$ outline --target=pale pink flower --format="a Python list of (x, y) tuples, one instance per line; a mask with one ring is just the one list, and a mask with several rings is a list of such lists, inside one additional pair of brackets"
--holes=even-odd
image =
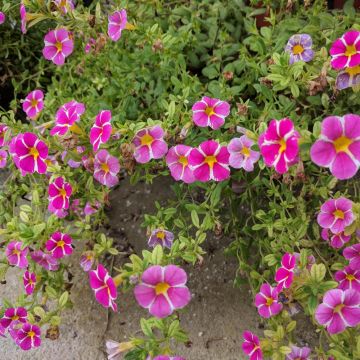
[(26, 294), (29, 295), (31, 295), (34, 291), (36, 284), (36, 274), (34, 273), (32, 273), (27, 270), (24, 274), (23, 277), (23, 282)]
[(5, 136), (9, 128), (8, 127), (6, 124), (1, 124), (0, 122), (0, 147), (5, 146), (3, 145), (7, 145), (7, 142), (5, 140)]
[(29, 350), (33, 348), (39, 347), (41, 344), (41, 331), (40, 329), (37, 325), (26, 323), (22, 326), (22, 328), (17, 331), (16, 336), (16, 344), (23, 350)]
[(54, 0), (59, 10), (62, 14), (66, 14), (69, 12), (70, 12), (75, 8), (74, 3), (72, 0)]
[(344, 257), (349, 261), (349, 265), (352, 269), (356, 270), (360, 269), (360, 243), (356, 244), (355, 244), (344, 249), (343, 254)]
[(351, 237), (350, 235), (345, 235), (345, 233), (341, 232), (333, 234), (329, 229), (322, 229), (321, 233), (321, 237), (325, 240), (328, 241), (330, 246), (334, 248), (338, 249), (342, 247), (347, 243), (350, 241)]
[(290, 288), (290, 287), (293, 281), (294, 274), (294, 270), (296, 265), (296, 256), (289, 253), (285, 253), (282, 258), (281, 263), (281, 267), (276, 271), (275, 276), (275, 280), (278, 284), (276, 289), (280, 292), (284, 287), (285, 289)]
[(7, 161), (7, 157), (8, 155), (6, 151), (4, 150), (0, 150), (0, 168), (2, 168), (6, 167)]
[(259, 160), (260, 156), (259, 152), (251, 149), (254, 144), (254, 141), (250, 139), (245, 135), (244, 135), (239, 138), (233, 138), (228, 145), (227, 148), (230, 155), (229, 158), (229, 165), (234, 168), (238, 169), (243, 168), (245, 171), (250, 172), (254, 170), (254, 164)]
[(360, 31), (352, 30), (346, 32), (342, 37), (334, 41), (330, 49), (330, 54), (332, 58), (331, 63), (332, 67), (338, 70), (343, 69), (347, 67), (352, 67), (356, 66), (360, 64)]
[(112, 41), (117, 41), (120, 39), (122, 32), (125, 28), (127, 23), (127, 13), (125, 9), (123, 9), (119, 11), (116, 11), (112, 14), (108, 16), (108, 35)]
[(244, 331), (243, 334), (243, 338), (244, 340), (242, 344), (242, 348), (245, 354), (249, 356), (249, 360), (263, 360), (263, 356), (260, 344), (259, 338), (253, 333), (249, 331)]
[(292, 345), (291, 348), (291, 353), (286, 356), (286, 360), (310, 360), (311, 349), (308, 347), (299, 347)]
[(90, 271), (94, 263), (95, 259), (95, 253), (92, 251), (85, 251), (81, 256), (80, 261), (80, 265), (85, 272), (86, 272)]
[(18, 308), (10, 308), (6, 309), (4, 314), (0, 321), (1, 326), (6, 329), (17, 324), (24, 323), (26, 323), (27, 319), (27, 311), (25, 308), (21, 307), (16, 307)]
[(31, 252), (31, 256), (32, 260), (38, 264), (46, 270), (51, 271), (57, 271), (59, 267), (59, 263), (57, 259), (52, 256), (51, 254), (47, 254), (40, 250), (39, 250)]
[(345, 268), (336, 272), (334, 276), (335, 280), (339, 283), (338, 289), (339, 288), (343, 290), (349, 289), (353, 289), (359, 292), (360, 292), (360, 269), (354, 269), (349, 266), (346, 266)]
[(255, 299), (255, 304), (258, 309), (258, 313), (265, 318), (269, 318), (278, 314), (282, 309), (282, 304), (278, 302), (278, 290), (270, 286), (270, 285), (266, 283), (261, 285), (260, 292), (256, 294)]
[(170, 148), (166, 156), (166, 162), (172, 176), (176, 181), (182, 180), (186, 183), (191, 183), (195, 181), (192, 169), (189, 165), (189, 157), (190, 153), (193, 148), (189, 146), (183, 145), (177, 145)]
[(55, 232), (51, 235), (49, 240), (45, 244), (47, 252), (51, 253), (54, 258), (62, 258), (62, 257), (71, 255), (73, 251), (72, 244), (72, 238), (67, 234), (58, 231), (56, 232)]
[(83, 209), (85, 215), (91, 215), (97, 213), (101, 207), (101, 203), (100, 202), (96, 200), (95, 203), (86, 202), (84, 209), (84, 211)]
[(33, 120), (37, 118), (44, 107), (44, 93), (40, 90), (34, 90), (28, 94), (22, 104), (23, 111), (25, 112), (28, 118), (33, 119)]
[(0, 10), (0, 25), (4, 23), (6, 19), (6, 15), (2, 12)]
[(16, 266), (20, 268), (26, 268), (28, 265), (27, 254), (28, 256), (28, 248), (27, 246), (23, 247), (23, 243), (20, 241), (11, 241), (7, 246), (5, 250), (5, 254), (10, 265)]
[(21, 3), (20, 5), (19, 12), (20, 10), (21, 27), (21, 31), (24, 35), (27, 31), (26, 26), (27, 21), (26, 16), (27, 18), (27, 14), (26, 10), (25, 5)]
[(111, 111), (107, 110), (102, 110), (96, 117), (95, 122), (90, 131), (90, 143), (92, 144), (94, 152), (98, 151), (100, 145), (106, 143), (110, 139), (112, 128), (111, 123), (112, 114), (111, 116)]
[(117, 175), (120, 169), (120, 165), (118, 160), (115, 156), (110, 155), (108, 151), (102, 148), (95, 156), (94, 163), (94, 178), (100, 183), (108, 187), (112, 187), (118, 184), (119, 180)]
[(72, 193), (72, 188), (70, 184), (70, 183), (65, 182), (64, 178), (62, 177), (57, 177), (53, 182), (49, 184), (48, 191), (49, 196), (48, 198), (49, 202), (54, 208), (59, 210), (62, 209), (67, 210), (69, 207), (69, 199)]

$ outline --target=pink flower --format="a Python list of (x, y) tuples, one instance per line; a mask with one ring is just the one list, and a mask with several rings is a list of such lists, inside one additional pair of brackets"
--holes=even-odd
[(60, 28), (58, 29), (52, 30), (45, 35), (44, 41), (45, 45), (43, 51), (43, 55), (45, 59), (50, 60), (55, 64), (59, 66), (63, 65), (66, 57), (70, 55), (73, 51), (74, 47), (74, 43), (72, 38), (69, 32), (64, 28)]
[(337, 271), (335, 274), (335, 279), (339, 284), (338, 288), (342, 289), (343, 290), (349, 289), (353, 289), (359, 292), (360, 292), (360, 269), (355, 270), (350, 267), (351, 266), (346, 266), (343, 270)]
[(111, 307), (113, 311), (117, 311), (117, 305), (115, 301), (117, 297), (117, 291), (116, 286), (113, 279), (112, 279), (103, 265), (99, 264), (96, 270), (89, 271), (89, 279), (91, 288), (94, 290), (96, 299), (101, 305), (107, 308)]
[(6, 15), (2, 12), (0, 12), (0, 25), (4, 23), (6, 19)]
[(244, 341), (242, 344), (242, 348), (245, 354), (248, 355), (250, 360), (263, 360), (263, 356), (262, 351), (260, 347), (260, 342), (258, 337), (253, 333), (249, 331), (244, 331), (243, 333), (243, 337)]
[(186, 285), (187, 280), (187, 276), (184, 270), (177, 266), (173, 265), (168, 265), (164, 267), (157, 265), (150, 267), (143, 272), (141, 279), (141, 283), (135, 287), (134, 292), (136, 300), (141, 307), (148, 309), (151, 315), (160, 318), (164, 318), (172, 314), (174, 310), (183, 308), (191, 301), (191, 294)]
[(62, 14), (66, 14), (70, 11), (71, 12), (74, 8), (75, 7), (73, 1), (71, 0), (54, 0), (59, 10)]
[(95, 259), (95, 255), (93, 251), (85, 251), (81, 256), (80, 261), (80, 265), (85, 272), (86, 272), (90, 271), (94, 263)]
[(278, 314), (282, 309), (282, 304), (278, 302), (278, 291), (276, 288), (272, 288), (269, 284), (266, 283), (260, 286), (260, 292), (256, 294), (255, 299), (255, 304), (258, 309), (259, 315), (265, 318), (269, 318)]
[(299, 147), (298, 140), (300, 136), (298, 132), (294, 128), (293, 122), (287, 118), (280, 120), (272, 120), (267, 129), (259, 138), (259, 144), (261, 153), (264, 159), (265, 164), (269, 167), (273, 166), (278, 173), (282, 174), (288, 171), (289, 166), (294, 165), (298, 160)]
[(230, 154), (229, 161), (229, 165), (234, 168), (238, 169), (243, 168), (245, 171), (250, 172), (254, 170), (254, 165), (259, 159), (260, 153), (251, 149), (254, 144), (254, 141), (250, 139), (245, 135), (244, 135), (239, 138), (233, 138), (228, 145), (227, 148)]
[(344, 249), (343, 254), (343, 255), (349, 262), (349, 266), (353, 269), (355, 270), (360, 269), (360, 243), (356, 244), (355, 244)]
[(72, 188), (70, 184), (70, 183), (65, 182), (64, 178), (62, 177), (57, 177), (53, 182), (49, 184), (48, 190), (49, 198), (48, 198), (50, 203), (52, 207), (59, 210), (61, 209), (65, 209), (65, 210), (69, 208), (69, 199), (72, 193)]
[(112, 118), (111, 111), (107, 110), (102, 110), (96, 117), (95, 123), (90, 131), (90, 142), (93, 146), (93, 151), (97, 152), (101, 144), (106, 143), (109, 139), (111, 135), (112, 127), (110, 123)]
[(79, 121), (81, 116), (85, 111), (85, 107), (83, 103), (80, 103), (74, 100), (70, 100), (72, 101), (66, 103), (59, 108), (56, 113), (55, 117), (55, 121), (56, 125), (54, 127), (50, 132), (50, 135), (65, 135), (70, 128), (75, 124), (75, 122)]
[(96, 40), (92, 38), (90, 38), (88, 42), (85, 46), (84, 50), (86, 54), (90, 53), (96, 44)]
[(57, 271), (59, 267), (59, 265), (58, 260), (51, 255), (47, 254), (40, 250), (39, 250), (31, 252), (31, 256), (32, 260), (38, 264), (46, 270), (51, 271)]
[(320, 212), (317, 217), (317, 221), (320, 226), (325, 229), (329, 229), (332, 233), (337, 234), (343, 232), (345, 228), (353, 223), (354, 219), (354, 215), (352, 210), (353, 202), (343, 197), (339, 197), (341, 198), (328, 200), (320, 207)]
[(71, 255), (73, 251), (72, 244), (72, 238), (67, 234), (57, 231), (52, 234), (50, 238), (46, 243), (46, 247), (47, 251), (51, 253), (53, 257), (57, 259), (66, 256)]
[(10, 265), (16, 266), (20, 268), (26, 268), (28, 265), (27, 255), (28, 253), (28, 247), (23, 247), (23, 245), (21, 241), (11, 241), (7, 246), (5, 252), (5, 254)]
[(154, 247), (159, 244), (170, 249), (172, 245), (174, 238), (174, 234), (171, 232), (166, 230), (160, 229), (156, 229), (154, 230), (153, 230), (150, 237), (148, 241), (148, 245), (152, 247)]
[(329, 241), (329, 245), (334, 248), (338, 249), (342, 247), (348, 242), (350, 241), (351, 237), (350, 235), (345, 235), (345, 233), (344, 232), (340, 232), (335, 234), (330, 233), (329, 235), (329, 229), (322, 229), (321, 234), (321, 236), (324, 240)]
[(192, 119), (195, 124), (200, 127), (206, 127), (208, 126), (215, 130), (221, 127), (225, 123), (225, 118), (229, 115), (230, 111), (230, 106), (227, 102), (212, 98), (207, 97), (203, 97), (202, 100), (195, 103), (192, 108), (193, 114)]
[(290, 288), (291, 284), (292, 284), (294, 275), (294, 271), (296, 264), (296, 256), (288, 253), (285, 253), (282, 258), (281, 262), (281, 266), (276, 272), (275, 277), (275, 281), (278, 283), (277, 290), (280, 291), (284, 288)]
[(21, 30), (24, 35), (27, 31), (26, 27), (27, 19), (26, 21), (27, 14), (25, 6), (21, 2), (20, 7), (20, 12), (21, 26)]
[(302, 347), (302, 348), (292, 345), (291, 348), (291, 353), (286, 356), (286, 360), (310, 360), (310, 356), (311, 350), (309, 347)]
[(117, 41), (120, 39), (122, 32), (123, 29), (125, 29), (127, 22), (127, 13), (125, 9), (123, 9), (119, 11), (116, 11), (112, 14), (108, 16), (108, 35), (112, 41)]
[(29, 295), (31, 295), (34, 291), (36, 284), (36, 274), (34, 273), (32, 273), (27, 270), (24, 274), (23, 277), (23, 282), (26, 294)]
[(48, 207), (48, 211), (52, 213), (58, 217), (59, 218), (63, 218), (67, 216), (69, 212), (63, 209), (58, 209), (54, 208), (53, 204), (51, 203), (49, 203)]
[(159, 159), (163, 157), (167, 153), (168, 147), (166, 143), (163, 139), (164, 135), (164, 131), (160, 126), (156, 125), (156, 126), (138, 131), (133, 140), (133, 143), (136, 147), (134, 155), (136, 161), (140, 163), (146, 163), (153, 159)]
[(230, 177), (229, 160), (229, 153), (226, 146), (222, 146), (217, 142), (213, 140), (209, 140), (200, 144), (199, 148), (194, 148), (191, 152), (189, 158), (189, 163), (193, 170), (195, 179), (202, 182), (206, 182), (210, 180), (221, 181), (228, 179)]
[(108, 187), (112, 187), (118, 184), (119, 179), (118, 179), (117, 175), (120, 169), (119, 160), (115, 157), (110, 155), (106, 149), (102, 149), (95, 155), (94, 166), (94, 178), (100, 183)]
[(1, 147), (7, 144), (5, 141), (5, 136), (8, 130), (8, 126), (4, 124), (0, 124), (0, 147)]
[(166, 162), (172, 176), (176, 181), (182, 180), (186, 183), (191, 183), (195, 181), (194, 177), (193, 172), (189, 165), (189, 157), (192, 147), (184, 145), (177, 145), (170, 148), (166, 156)]
[(48, 155), (48, 147), (43, 141), (39, 140), (37, 136), (32, 133), (28, 132), (23, 134), (19, 134), (14, 140), (9, 149), (13, 154), (13, 159), (16, 166), (21, 170), (23, 175), (28, 173), (32, 173), (37, 172), (41, 174), (45, 173), (47, 169), (47, 165), (45, 161)]
[(356, 327), (360, 322), (360, 293), (352, 289), (345, 290), (337, 289), (333, 289), (326, 292), (324, 296), (323, 301), (317, 308), (315, 312), (315, 318), (319, 324), (323, 325), (331, 335), (343, 332), (346, 327)]
[(342, 117), (336, 116), (331, 116), (324, 119), (321, 125), (321, 134), (318, 140), (312, 146), (310, 152), (311, 159), (316, 165), (329, 168), (332, 175), (341, 180), (353, 177), (357, 172), (360, 165), (360, 115), (348, 114)]
[(311, 269), (312, 265), (316, 263), (316, 260), (314, 256), (313, 255), (309, 255), (306, 260), (306, 264), (302, 264), (301, 261), (301, 257), (300, 253), (294, 252), (293, 254), (295, 257), (296, 261), (296, 265), (294, 271), (294, 275), (299, 275), (300, 273), (300, 271), (299, 266), (303, 266), (306, 265), (306, 268), (309, 272)]
[(42, 91), (40, 90), (34, 90), (28, 94), (23, 102), (22, 106), (23, 110), (30, 119), (36, 119), (44, 107), (44, 95)]
[(348, 67), (352, 67), (356, 66), (360, 64), (360, 32), (358, 31), (352, 30), (347, 32), (340, 38), (334, 41), (331, 47), (330, 52), (331, 58), (332, 56), (331, 64), (333, 68), (339, 70)]
[(87, 215), (91, 215), (97, 213), (101, 207), (101, 203), (99, 201), (95, 201), (94, 205), (89, 202), (86, 202), (84, 209), (84, 214)]
[(0, 336), (2, 337), (6, 337), (5, 334), (6, 330), (1, 324), (0, 322)]
[(39, 347), (41, 344), (41, 332), (40, 328), (36, 325), (27, 323), (25, 323), (22, 328), (18, 331), (17, 330), (16, 340), (16, 344), (23, 350), (29, 350), (32, 348)]
[(0, 168), (2, 168), (6, 167), (7, 159), (8, 154), (7, 153), (5, 150), (0, 150)]
[(178, 356), (171, 357), (173, 356), (163, 355), (159, 355), (157, 356), (152, 360), (186, 360), (182, 357)]
[(22, 323), (26, 323), (27, 319), (27, 312), (25, 308), (21, 307), (16, 307), (18, 308), (10, 308), (6, 309), (3, 318), (0, 319), (0, 323), (2, 327), (7, 328), (16, 324)]

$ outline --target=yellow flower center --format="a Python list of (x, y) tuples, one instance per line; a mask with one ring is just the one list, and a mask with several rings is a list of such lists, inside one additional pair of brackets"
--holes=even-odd
[(39, 154), (38, 150), (34, 147), (31, 147), (29, 153), (31, 155), (36, 159), (39, 155)]
[(162, 240), (164, 240), (165, 236), (165, 232), (163, 231), (159, 231), (159, 233), (158, 231), (156, 235), (157, 237), (158, 238)]
[(346, 152), (348, 151), (348, 147), (352, 144), (352, 140), (346, 137), (347, 136), (342, 136), (338, 138), (334, 141), (334, 143), (335, 149), (337, 153), (342, 152)]
[(188, 159), (184, 156), (180, 156), (178, 160), (183, 166), (187, 166), (188, 164)]
[(293, 54), (296, 55), (303, 53), (304, 49), (302, 45), (298, 44), (296, 44), (292, 49)]
[(351, 281), (355, 280), (355, 276), (352, 274), (347, 274), (346, 277), (347, 280)]
[(243, 147), (240, 152), (242, 154), (246, 157), (249, 157), (250, 155), (250, 149), (247, 147)]
[(267, 306), (271, 306), (272, 305), (274, 301), (273, 298), (267, 298), (266, 303)]
[(32, 99), (31, 101), (31, 105), (32, 107), (36, 107), (38, 105), (38, 101), (36, 99)]
[(207, 106), (205, 110), (206, 115), (210, 116), (215, 114), (213, 107), (211, 107)]
[(14, 255), (19, 255), (21, 252), (19, 250), (15, 249), (12, 251), (13, 256)]
[(59, 192), (60, 195), (64, 197), (66, 197), (66, 193), (65, 189), (60, 189)]
[(279, 152), (282, 153), (285, 151), (287, 146), (286, 147), (286, 142), (282, 137), (279, 142), (280, 147)]
[(141, 145), (151, 145), (154, 139), (153, 138), (150, 134), (144, 134), (146, 135), (142, 136), (141, 141)]
[(356, 65), (358, 66), (350, 67), (352, 68), (349, 67), (345, 69), (345, 72), (349, 74), (350, 76), (354, 76), (355, 75), (360, 74), (360, 65)]
[(109, 167), (107, 163), (103, 163), (101, 164), (101, 168), (104, 172), (108, 173), (110, 169), (109, 168)]
[(62, 247), (66, 244), (65, 243), (63, 240), (60, 240), (57, 244), (57, 246)]
[(356, 49), (355, 45), (347, 45), (346, 48), (345, 55), (347, 56), (351, 56), (356, 54), (357, 53), (357, 49)]
[(65, 7), (67, 4), (67, 0), (61, 0), (59, 6), (61, 7)]
[(334, 211), (333, 214), (336, 218), (340, 219), (344, 219), (344, 212), (341, 210), (338, 209)]
[(20, 317), (16, 315), (11, 318), (13, 321), (17, 321), (19, 318)]
[(62, 49), (63, 46), (61, 42), (57, 41), (55, 45), (56, 48), (59, 53), (60, 51), (61, 53)]
[(342, 309), (343, 307), (344, 309), (344, 304), (339, 304), (334, 308), (334, 312), (339, 313)]
[(204, 162), (208, 164), (210, 168), (213, 168), (214, 165), (217, 161), (216, 157), (212, 155), (208, 156), (206, 156)]
[(28, 336), (30, 337), (34, 337), (36, 335), (34, 331), (30, 331), (29, 333), (28, 331)]
[(160, 295), (161, 294), (163, 295), (167, 293), (167, 291), (170, 287), (167, 283), (161, 282), (162, 283), (158, 283), (155, 287), (155, 291), (156, 295)]

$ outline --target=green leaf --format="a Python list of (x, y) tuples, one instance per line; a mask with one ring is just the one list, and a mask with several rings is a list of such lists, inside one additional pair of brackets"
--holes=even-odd
[(150, 325), (146, 319), (142, 318), (141, 317), (140, 322), (141, 329), (144, 334), (145, 335), (149, 337), (153, 337), (153, 334), (152, 329)]
[(60, 307), (62, 308), (66, 306), (67, 302), (68, 302), (69, 294), (66, 290), (60, 297), (58, 302)]
[(152, 255), (151, 259), (153, 264), (156, 265), (160, 265), (163, 257), (163, 250), (162, 246), (158, 244), (154, 249), (152, 253)]
[(315, 264), (311, 266), (310, 274), (311, 278), (316, 282), (319, 283), (324, 279), (326, 272), (326, 268), (324, 264)]
[(196, 210), (192, 210), (191, 212), (191, 216), (192, 222), (198, 229), (200, 227), (199, 220), (199, 218)]

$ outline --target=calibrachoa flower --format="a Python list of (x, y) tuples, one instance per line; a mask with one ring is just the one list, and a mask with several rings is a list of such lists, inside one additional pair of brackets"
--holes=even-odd
[(111, 40), (116, 41), (120, 39), (122, 32), (125, 28), (127, 23), (127, 13), (125, 9), (123, 9), (119, 11), (116, 11), (112, 14), (108, 16), (108, 36), (109, 36)]
[(1, 147), (5, 145), (6, 145), (5, 140), (5, 136), (8, 129), (8, 126), (4, 124), (0, 124), (0, 147)]
[(103, 265), (99, 264), (96, 270), (89, 271), (89, 279), (91, 288), (94, 290), (96, 299), (101, 305), (107, 308), (111, 307), (113, 311), (117, 311), (117, 305), (115, 301), (117, 297), (117, 291), (116, 286), (113, 279), (112, 279)]
[(44, 95), (42, 91), (40, 90), (34, 90), (28, 94), (23, 102), (22, 106), (23, 110), (30, 119), (36, 119), (40, 113), (43, 109), (44, 105), (43, 98), (44, 100)]
[(70, 55), (73, 51), (74, 47), (74, 43), (72, 38), (69, 32), (64, 28), (60, 28), (55, 30), (52, 30), (45, 35), (44, 41), (45, 45), (43, 50), (43, 54), (45, 59), (50, 60), (55, 64), (60, 66), (64, 64), (66, 57)]
[(41, 332), (40, 328), (36, 325), (27, 323), (25, 323), (21, 329), (17, 331), (16, 338), (16, 344), (23, 350), (30, 350), (31, 348), (38, 347), (41, 345)]
[(166, 156), (166, 162), (172, 176), (176, 181), (182, 180), (186, 183), (191, 183), (195, 181), (194, 177), (193, 172), (189, 165), (189, 157), (192, 147), (184, 145), (177, 145), (170, 148)]
[(263, 360), (263, 356), (262, 351), (260, 347), (260, 342), (258, 337), (253, 333), (249, 331), (244, 331), (243, 334), (243, 338), (244, 340), (242, 344), (242, 348), (245, 354), (248, 355), (250, 360)]
[(70, 184), (70, 183), (65, 182), (64, 178), (62, 177), (57, 177), (53, 182), (49, 184), (48, 190), (49, 198), (50, 205), (56, 209), (65, 209), (65, 210), (69, 208), (69, 199), (72, 193), (72, 188)]
[(140, 163), (146, 163), (153, 159), (159, 159), (163, 157), (167, 153), (168, 147), (166, 143), (163, 138), (165, 134), (163, 129), (157, 125), (156, 126), (138, 131), (133, 140), (133, 144), (135, 145), (135, 151), (134, 156), (136, 161)]
[(85, 251), (81, 256), (80, 261), (80, 265), (85, 272), (86, 272), (90, 271), (94, 263), (95, 259), (95, 255), (93, 251)]
[(7, 160), (7, 152), (4, 150), (0, 150), (0, 168), (4, 168), (6, 166)]
[(343, 270), (337, 271), (335, 274), (335, 279), (339, 284), (338, 288), (342, 289), (343, 290), (349, 289), (353, 289), (359, 292), (360, 292), (360, 268), (358, 269), (354, 269), (349, 266), (346, 266)]
[(131, 349), (135, 347), (135, 343), (133, 341), (123, 342), (119, 343), (112, 340), (107, 340), (106, 343), (106, 351), (108, 355), (107, 359), (110, 360), (119, 360), (122, 358), (121, 353), (122, 353)]
[(27, 270), (24, 274), (23, 277), (23, 282), (26, 294), (30, 296), (33, 292), (35, 288), (36, 284), (36, 274), (34, 273), (32, 273)]
[(286, 356), (286, 360), (309, 360), (310, 358), (311, 349), (308, 347), (303, 347), (301, 348), (293, 345), (292, 347), (291, 345), (291, 353)]
[(93, 152), (97, 152), (101, 144), (106, 143), (109, 139), (111, 135), (112, 127), (110, 123), (112, 118), (111, 111), (107, 110), (102, 110), (96, 117), (95, 122), (93, 126), (90, 131), (90, 142), (93, 146)]
[(96, 44), (96, 40), (92, 38), (91, 37), (85, 46), (84, 51), (86, 54), (90, 53), (90, 52)]
[(353, 87), (360, 84), (360, 65), (350, 68), (346, 68), (338, 74), (337, 78), (336, 79), (336, 88), (340, 90), (347, 89), (345, 88)]
[(6, 15), (2, 12), (0, 12), (0, 25), (4, 23), (6, 19)]
[(357, 172), (360, 165), (360, 115), (348, 114), (342, 117), (336, 116), (331, 116), (324, 119), (321, 125), (321, 134), (318, 140), (311, 146), (310, 154), (312, 161), (319, 166), (325, 167), (329, 168), (332, 175), (341, 180), (353, 177)]
[(10, 308), (6, 309), (4, 315), (2, 319), (0, 319), (0, 323), (4, 328), (8, 328), (11, 325), (13, 325), (21, 323), (26, 323), (27, 319), (27, 312), (25, 308), (21, 307), (16, 307), (18, 308)]
[(2, 337), (6, 337), (5, 334), (6, 330), (1, 324), (0, 322), (0, 336)]
[(326, 292), (324, 296), (323, 301), (317, 308), (315, 312), (315, 318), (318, 322), (320, 324), (324, 326), (330, 334), (335, 334), (340, 333), (345, 330), (346, 327), (356, 327), (360, 322), (360, 293), (352, 289), (345, 290), (337, 289), (333, 289)]
[(230, 111), (230, 106), (227, 102), (212, 98), (207, 97), (203, 97), (202, 99), (194, 104), (192, 108), (193, 115), (192, 116), (193, 121), (197, 126), (202, 127), (206, 127), (208, 126), (215, 130), (221, 127), (225, 123), (225, 118), (229, 115)]
[(69, 212), (63, 209), (58, 209), (54, 208), (54, 207), (52, 203), (49, 203), (48, 208), (49, 212), (53, 213), (55, 215), (59, 218), (63, 218), (67, 216)]
[(120, 168), (119, 162), (117, 158), (109, 154), (108, 150), (102, 149), (95, 155), (94, 166), (94, 178), (100, 183), (108, 187), (112, 187), (116, 185), (119, 180), (117, 176), (118, 172), (119, 172)]
[(238, 169), (242, 168), (246, 171), (250, 172), (254, 170), (254, 165), (259, 159), (260, 153), (251, 149), (254, 144), (254, 141), (250, 139), (245, 135), (244, 135), (239, 138), (233, 138), (228, 145), (227, 148), (230, 155), (229, 158), (229, 165), (234, 168)]
[(32, 133), (28, 132), (23, 134), (20, 134), (15, 138), (10, 150), (17, 157), (13, 158), (14, 162), (17, 167), (22, 170), (22, 174), (32, 173), (37, 172), (41, 174), (46, 173), (47, 165), (45, 161), (48, 155), (48, 147), (43, 141), (39, 140), (37, 136)]
[(61, 258), (65, 256), (71, 255), (73, 251), (73, 249), (71, 245), (72, 243), (72, 238), (67, 234), (57, 231), (52, 234), (50, 238), (46, 243), (46, 247), (47, 251), (51, 253), (54, 258)]
[(55, 0), (55, 3), (62, 14), (67, 14), (68, 11), (72, 11), (74, 8), (74, 4), (72, 0)]
[(312, 39), (310, 35), (306, 34), (298, 34), (291, 36), (285, 48), (286, 52), (290, 53), (290, 58), (289, 63), (292, 64), (296, 62), (301, 61), (308, 62), (312, 60), (314, 56), (314, 52), (312, 49)]
[(343, 197), (339, 197), (341, 198), (328, 200), (320, 207), (320, 212), (317, 217), (317, 221), (320, 226), (325, 229), (329, 229), (332, 233), (337, 234), (343, 231), (348, 226), (352, 224), (354, 220), (354, 215), (352, 210), (353, 202)]
[(24, 35), (27, 31), (26, 27), (27, 19), (26, 21), (27, 14), (25, 6), (21, 2), (20, 7), (20, 12), (21, 26), (21, 30)]
[(39, 250), (31, 252), (31, 256), (32, 260), (38, 264), (46, 270), (51, 271), (57, 271), (59, 267), (59, 265), (58, 260), (51, 255), (52, 254), (47, 254), (40, 250)]
[[(301, 262), (301, 257), (300, 253), (294, 252), (293, 254), (295, 257), (296, 261), (296, 265), (294, 271), (294, 275), (299, 275), (300, 273), (300, 271), (299, 266), (302, 265), (302, 266), (305, 264), (300, 264)], [(306, 260), (307, 260), (306, 268), (309, 272), (311, 269), (312, 265), (316, 263), (316, 260), (314, 256), (313, 255), (309, 255)]]
[(256, 294), (255, 299), (255, 304), (261, 317), (268, 318), (277, 315), (282, 309), (282, 304), (278, 302), (278, 290), (270, 286), (270, 285), (266, 283), (260, 286), (260, 292)]
[(16, 266), (20, 268), (26, 268), (28, 265), (27, 255), (28, 253), (28, 247), (23, 247), (23, 245), (21, 241), (11, 241), (7, 246), (5, 252), (5, 254), (10, 265)]
[(293, 281), (294, 274), (294, 270), (296, 265), (296, 256), (288, 253), (287, 253), (283, 255), (281, 262), (281, 266), (276, 272), (275, 277), (275, 281), (278, 283), (277, 290), (280, 291), (284, 288), (289, 288), (291, 285)]
[(97, 212), (98, 212), (101, 207), (101, 203), (100, 202), (96, 200), (94, 204), (90, 203), (91, 202), (86, 202), (85, 206), (83, 212), (84, 210), (84, 215), (91, 215)]
[(351, 235), (347, 235), (346, 236), (344, 232), (338, 232), (340, 233), (333, 234), (327, 229), (322, 229), (321, 234), (321, 236), (324, 240), (329, 241), (329, 245), (334, 248), (338, 249), (344, 246), (344, 244), (345, 244), (350, 241), (351, 237)]
[(287, 118), (280, 120), (272, 120), (268, 126), (267, 130), (259, 136), (259, 144), (262, 157), (263, 156), (265, 164), (270, 167), (273, 166), (278, 173), (282, 174), (288, 171), (288, 167), (295, 164), (298, 160), (299, 146), (298, 142), (300, 135), (294, 128), (293, 122)]
[(158, 244), (168, 248), (171, 248), (174, 238), (174, 234), (171, 232), (166, 230), (160, 229), (156, 229), (154, 230), (153, 230), (150, 237), (148, 241), (148, 245), (152, 247), (154, 247)]
[(349, 262), (350, 267), (355, 270), (356, 270), (360, 269), (360, 243), (356, 244), (355, 244), (344, 249), (343, 254), (343, 255)]
[(186, 285), (187, 280), (187, 276), (184, 270), (177, 266), (173, 265), (168, 265), (164, 267), (157, 265), (150, 267), (143, 272), (141, 279), (141, 283), (135, 287), (134, 292), (136, 300), (141, 307), (148, 309), (151, 315), (160, 318), (164, 318), (172, 314), (174, 310), (183, 308), (190, 302), (191, 296), (190, 292)]
[(356, 66), (360, 64), (360, 32), (353, 30), (347, 32), (340, 38), (334, 41), (331, 47), (330, 52), (331, 58), (332, 56), (331, 64), (333, 68), (339, 70), (348, 67), (352, 67)]
[(186, 360), (182, 357), (178, 356), (171, 357), (173, 356), (163, 355), (159, 355), (157, 356), (152, 360)]
[(189, 161), (190, 166), (192, 166), (194, 174), (195, 179), (204, 182), (211, 180), (220, 181), (226, 180), (230, 177), (229, 160), (229, 153), (226, 146), (222, 146), (217, 142), (213, 140), (209, 140), (200, 144), (199, 148), (195, 148), (190, 152)]

